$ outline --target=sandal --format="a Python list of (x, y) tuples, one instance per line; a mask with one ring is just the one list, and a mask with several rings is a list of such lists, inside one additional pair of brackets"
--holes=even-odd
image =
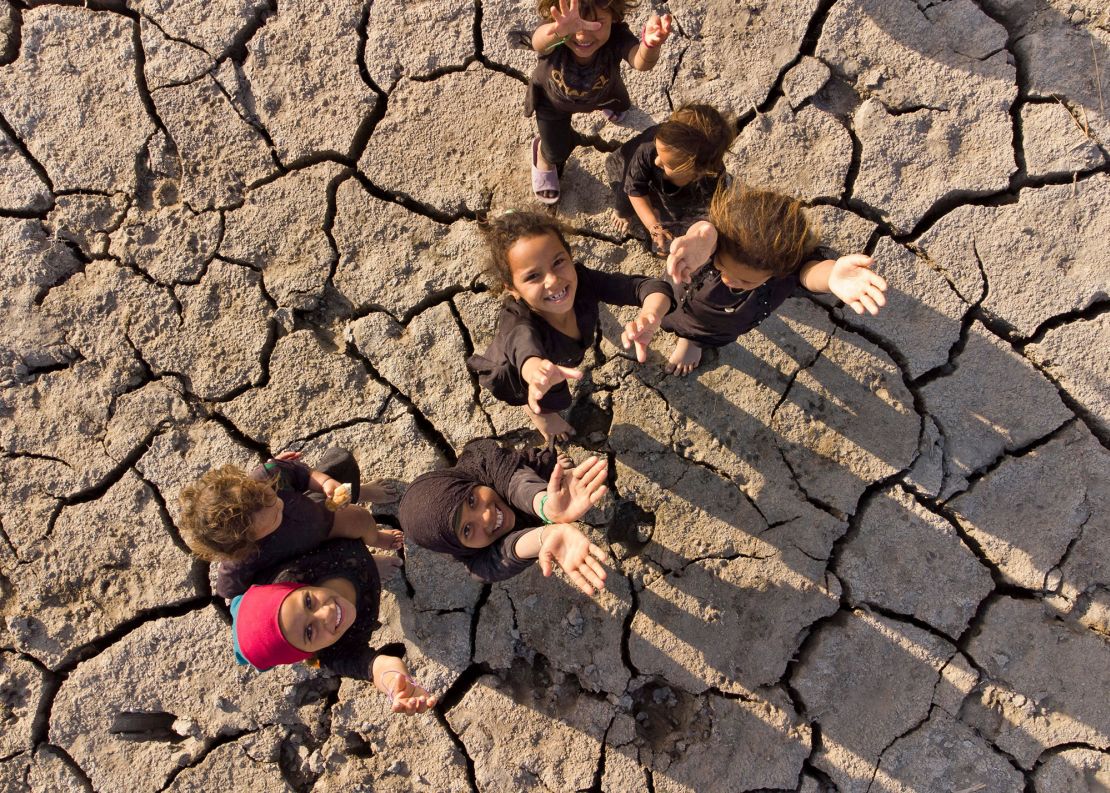
[(610, 123), (616, 125), (621, 124), (625, 118), (626, 112), (620, 112), (618, 113), (608, 109), (603, 108), (598, 110), (606, 119)]
[[(552, 205), (559, 201), (560, 185), (558, 172), (556, 169), (542, 170), (538, 167), (538, 160), (540, 139), (537, 135), (532, 142), (532, 155), (531, 178), (533, 192), (541, 203)], [(547, 197), (540, 193), (553, 192), (555, 196)]]

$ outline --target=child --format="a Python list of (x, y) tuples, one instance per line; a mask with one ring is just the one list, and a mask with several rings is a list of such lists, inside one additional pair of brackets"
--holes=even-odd
[(264, 671), (275, 666), (317, 658), (320, 665), (341, 676), (374, 681), (375, 686), (390, 698), (393, 712), (420, 713), (435, 705), (437, 700), (411, 678), (402, 659), (381, 654), (368, 645), (372, 633), (379, 625), (377, 619), (380, 594), (380, 570), (363, 543), (345, 539), (329, 541), (307, 555), (260, 574), (259, 582), (231, 601), (233, 644), (237, 661)]
[(831, 292), (861, 315), (865, 310), (874, 316), (885, 303), (886, 280), (869, 269), (873, 259), (860, 253), (837, 258), (812, 255), (818, 251), (818, 241), (799, 202), (783, 195), (735, 184), (719, 190), (712, 200), (709, 222), (696, 222), (686, 235), (674, 241), (667, 264), (668, 275), (678, 284), (679, 306), (661, 325), (680, 337), (666, 370), (683, 377), (699, 365), (703, 347), (719, 347), (730, 343), (760, 323), (795, 291), (799, 284), (812, 292)]
[(559, 222), (548, 215), (534, 212), (509, 212), (482, 226), (489, 253), (488, 268), (508, 294), (501, 309), (496, 337), (485, 353), (471, 356), (467, 363), (494, 396), (510, 405), (527, 406), (526, 412), (546, 441), (564, 440), (573, 430), (558, 412), (570, 406), (571, 398), (566, 378), (579, 379), (583, 373), (573, 368), (581, 362), (588, 347), (592, 346), (599, 318), (599, 303), (643, 306), (636, 320), (627, 324), (621, 340), (625, 348), (635, 345), (638, 360), (646, 361), (647, 347), (664, 314), (673, 308), (671, 287), (659, 279), (599, 272), (574, 263)]
[[(260, 570), (313, 549), (328, 538), (343, 537), (361, 539), (368, 545), (388, 550), (401, 548), (403, 541), (400, 531), (379, 528), (368, 510), (353, 503), (358, 500), (360, 488), (358, 465), (349, 451), (336, 448), (326, 450), (316, 471), (300, 462), (299, 452), (284, 452), (248, 474), (231, 464), (208, 472), (198, 481), (181, 491), (181, 527), (184, 540), (200, 558), (220, 562), (215, 590), (221, 597), (230, 598), (243, 593)], [(332, 512), (323, 501), (331, 499), (342, 482), (351, 484), (351, 504)], [(379, 480), (369, 484), (370, 497), (379, 504), (397, 500), (397, 493)]]
[(671, 17), (652, 14), (638, 38), (624, 22), (625, 13), (639, 3), (631, 0), (538, 0), (538, 12), (547, 22), (535, 30), (531, 39), (532, 48), (539, 54), (539, 61), (531, 77), (525, 103), (525, 116), (536, 115), (539, 134), (532, 142), (532, 188), (538, 199), (545, 204), (555, 204), (559, 197), (559, 177), (572, 151), (584, 142), (571, 125), (571, 114), (601, 110), (609, 120), (618, 122), (631, 103), (621, 77), (620, 61), (625, 60), (637, 71), (649, 71), (659, 59), (660, 48), (671, 33)]
[(488, 582), (507, 579), (527, 569), (538, 556), (544, 576), (550, 576), (554, 562), (558, 564), (587, 596), (604, 587), (606, 573), (601, 564), (607, 555), (569, 523), (582, 517), (606, 493), (607, 461), (591, 457), (566, 474), (569, 461), (557, 460), (553, 449), (518, 451), (503, 448), (489, 438), (468, 443), (454, 467), (424, 474), (412, 483), (399, 504), (399, 518), (406, 535), (422, 547), (451, 555), (463, 562), (475, 577)]
[[(736, 136), (735, 128), (712, 106), (690, 103), (678, 109), (662, 124), (651, 127), (622, 146), (621, 152), (624, 162), (623, 194), (650, 236), (653, 254), (666, 256), (671, 238), (683, 235), (694, 221), (703, 219), (724, 172), (724, 157)], [(619, 222), (622, 232), (628, 232), (628, 222)]]

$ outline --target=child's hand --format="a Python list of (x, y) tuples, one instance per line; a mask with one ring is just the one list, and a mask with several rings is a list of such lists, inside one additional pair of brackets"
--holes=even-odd
[(543, 510), (548, 519), (556, 523), (564, 523), (577, 520), (587, 513), (591, 507), (600, 501), (607, 491), (605, 484), (608, 472), (608, 464), (606, 460), (595, 457), (590, 457), (571, 471), (569, 475), (565, 474), (563, 460), (557, 463), (551, 476), (547, 490), (547, 497)]
[(656, 48), (662, 45), (667, 39), (671, 33), (672, 29), (672, 18), (670, 14), (666, 14), (661, 17), (656, 14), (652, 14), (645, 26), (642, 38), (644, 45), (650, 48)]
[(301, 459), (302, 455), (300, 452), (287, 450), (275, 455), (274, 459), (282, 461), (295, 461)]
[(579, 5), (578, 0), (559, 0), (558, 4), (551, 8), (552, 18), (556, 25), (555, 35), (559, 37), (566, 36), (571, 36), (581, 30), (588, 31), (598, 30), (602, 27), (602, 23), (597, 21), (590, 22), (581, 18), (579, 11)]
[(669, 250), (669, 242), (674, 239), (674, 235), (658, 222), (651, 227), (650, 232), (653, 244), (661, 251), (666, 254)]
[(522, 377), (529, 384), (528, 397), (528, 406), (535, 414), (543, 412), (539, 402), (553, 386), (568, 379), (580, 379), (583, 375), (582, 371), (577, 369), (559, 366), (546, 359), (529, 358), (521, 368)]
[(437, 704), (437, 698), (431, 695), (410, 676), (407, 668), (401, 659), (387, 656), (378, 656), (374, 662), (374, 685), (389, 698), (392, 706), (391, 710), (395, 713), (404, 713), (408, 714), (423, 713)]
[(829, 291), (859, 314), (863, 314), (865, 310), (872, 315), (877, 315), (881, 306), (885, 305), (885, 297), (883, 293), (887, 287), (886, 280), (869, 268), (874, 259), (862, 254), (852, 254), (837, 259), (829, 273), (828, 279)]
[(666, 267), (667, 274), (675, 284), (690, 282), (692, 274), (708, 261), (716, 248), (718, 235), (714, 226), (706, 221), (700, 221), (691, 226), (686, 234), (672, 241)]
[(539, 552), (539, 563), (544, 576), (548, 577), (553, 573), (553, 564), (558, 564), (576, 586), (586, 594), (592, 596), (595, 589), (599, 590), (604, 588), (606, 573), (601, 563), (607, 560), (607, 553), (587, 539), (583, 533), (573, 526), (564, 524), (553, 524), (545, 528)]
[(636, 319), (627, 323), (621, 337), (621, 342), (624, 349), (628, 349), (634, 345), (637, 362), (643, 363), (647, 361), (649, 346), (659, 324), (659, 320), (653, 312), (641, 311)]

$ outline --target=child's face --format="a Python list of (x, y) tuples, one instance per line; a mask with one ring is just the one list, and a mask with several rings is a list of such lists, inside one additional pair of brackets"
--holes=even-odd
[(255, 511), (251, 517), (250, 537), (255, 540), (260, 540), (276, 531), (283, 519), (284, 502), (275, 494), (269, 494), (267, 505)]
[(722, 282), (731, 289), (738, 290), (751, 290), (757, 288), (771, 278), (772, 272), (758, 269), (740, 261), (718, 249), (714, 259), (714, 265), (721, 275)]
[(512, 279), (508, 292), (523, 301), (533, 310), (542, 315), (554, 316), (570, 312), (573, 308), (577, 282), (577, 274), (569, 252), (552, 232), (519, 239), (511, 245), (506, 254)]
[(661, 142), (656, 141), (656, 157), (654, 163), (657, 167), (663, 170), (665, 178), (674, 185), (681, 187), (692, 182), (701, 175), (692, 167), (682, 168), (688, 158), (677, 150)]
[(515, 513), (493, 488), (482, 485), (475, 485), (459, 507), (455, 522), (455, 532), (460, 542), (467, 548), (479, 549), (487, 547), (499, 538), (512, 531), (515, 525)]
[(282, 603), (278, 613), (279, 626), (285, 639), (302, 651), (315, 653), (335, 643), (352, 625), (356, 617), (356, 607), (352, 602), (328, 586), (306, 586), (291, 592)]
[(569, 47), (572, 54), (576, 61), (583, 64), (591, 62), (599, 50), (609, 40), (614, 19), (612, 12), (607, 8), (597, 7), (604, 4), (598, 1), (593, 9), (582, 12), (582, 18), (588, 21), (602, 23), (599, 29), (590, 31), (580, 30), (566, 41), (565, 46)]

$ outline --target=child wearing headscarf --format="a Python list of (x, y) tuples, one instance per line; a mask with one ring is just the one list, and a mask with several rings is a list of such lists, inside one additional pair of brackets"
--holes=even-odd
[(606, 554), (571, 523), (582, 517), (606, 493), (607, 461), (592, 457), (572, 469), (549, 448), (518, 451), (504, 448), (491, 438), (469, 442), (454, 467), (425, 474), (413, 481), (399, 505), (399, 518), (403, 532), (421, 547), (450, 555), (461, 561), (475, 577), (490, 583), (518, 575), (538, 559), (544, 575), (549, 576), (557, 563), (587, 596), (604, 587)]
[(237, 663), (253, 665), (259, 671), (316, 658), (321, 666), (341, 676), (370, 681), (391, 700), (393, 712), (420, 713), (435, 705), (436, 699), (412, 679), (403, 660), (380, 652), (369, 644), (373, 631), (379, 627), (380, 574), (375, 559), (361, 541), (348, 539), (329, 540), (314, 551), (259, 573), (256, 583), (231, 601), (233, 644)]

